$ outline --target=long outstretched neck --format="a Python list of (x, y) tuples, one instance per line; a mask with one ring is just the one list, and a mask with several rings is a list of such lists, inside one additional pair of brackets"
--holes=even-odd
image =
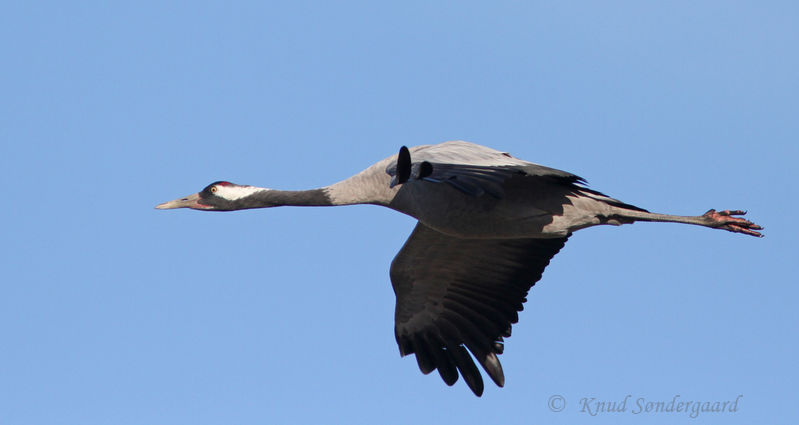
[(388, 188), (388, 182), (379, 182), (375, 184), (369, 180), (367, 176), (358, 175), (332, 185), (314, 189), (294, 191), (288, 190), (281, 190), (251, 187), (252, 193), (235, 201), (236, 209), (261, 208), (281, 206), (332, 206), (366, 204), (388, 204), (394, 191)]
[(290, 191), (258, 188), (261, 189), (248, 196), (237, 201), (236, 205), (239, 209), (272, 207), (281, 206), (328, 206), (343, 205), (334, 201), (328, 192), (327, 188), (320, 188), (308, 190)]
[(262, 208), (280, 206), (331, 206), (365, 204), (388, 205), (399, 188), (390, 189), (390, 177), (385, 171), (387, 159), (375, 164), (356, 175), (328, 186), (309, 190), (291, 191), (261, 188), (252, 186), (241, 186), (232, 189), (221, 188), (217, 191), (221, 194), (230, 190), (232, 197), (240, 197), (234, 201), (235, 209)]
[(637, 221), (664, 222), (668, 222), (690, 224), (713, 228), (721, 229), (737, 233), (742, 233), (758, 237), (764, 236), (756, 230), (762, 230), (762, 227), (748, 220), (736, 216), (744, 215), (747, 212), (739, 210), (731, 210), (717, 211), (712, 209), (700, 216), (683, 216), (652, 213), (644, 211), (635, 211), (625, 209), (621, 216)]

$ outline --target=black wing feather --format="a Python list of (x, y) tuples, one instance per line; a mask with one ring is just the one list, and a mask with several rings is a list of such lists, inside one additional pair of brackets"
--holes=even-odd
[(483, 382), (469, 352), (498, 386), (504, 385), (504, 375), (497, 356), (504, 351), (503, 336), (510, 336), (511, 323), (516, 323), (529, 289), (538, 281), (550, 260), (565, 244), (567, 237), (548, 239), (462, 239), (442, 234), (419, 222), (408, 240), (392, 262), (391, 279), (397, 299), (395, 318), (395, 334), (402, 356), (415, 353), (421, 371), (426, 374), (437, 368), (444, 382), (451, 386), (461, 374), (473, 392), (479, 396), (483, 390)]
[(413, 162), (408, 149), (403, 146), (400, 150), (396, 161), (387, 167), (386, 172), (392, 176), (390, 187), (414, 181), (422, 181), (448, 184), (465, 193), (472, 196), (480, 196), (486, 193), (496, 198), (502, 198), (504, 194), (504, 182), (514, 176), (544, 177), (566, 184), (585, 183), (584, 179), (576, 175), (561, 170), (530, 163), (523, 165), (506, 165), (486, 166), (450, 163), (442, 163), (423, 161)]

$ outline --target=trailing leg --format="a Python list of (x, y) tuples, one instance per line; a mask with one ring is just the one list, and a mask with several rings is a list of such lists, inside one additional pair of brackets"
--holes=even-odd
[(614, 215), (635, 221), (668, 222), (680, 223), (698, 225), (706, 227), (726, 230), (732, 232), (745, 234), (757, 237), (764, 237), (758, 230), (762, 230), (763, 227), (741, 217), (734, 217), (746, 214), (746, 212), (741, 210), (729, 210), (717, 211), (713, 209), (700, 216), (682, 216), (662, 214), (623, 209), (616, 210)]

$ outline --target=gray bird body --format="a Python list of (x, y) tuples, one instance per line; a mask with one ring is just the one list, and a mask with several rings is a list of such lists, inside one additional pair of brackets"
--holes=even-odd
[[(600, 217), (613, 217), (617, 208), (607, 202), (620, 202), (573, 184), (583, 180), (575, 175), (515, 158), (504, 152), (464, 141), (453, 141), (434, 145), (417, 146), (409, 149), (414, 162), (426, 161), (433, 164), (453, 164), (491, 168), (501, 171), (502, 177), (510, 171), (524, 172), (524, 175), (512, 174), (504, 180), (502, 197), (474, 196), (445, 184), (433, 184), (425, 180), (410, 181), (398, 187), (390, 188), (391, 170), (396, 167), (397, 154), (378, 162), (352, 178), (330, 186), (326, 189), (334, 204), (376, 204), (388, 207), (417, 219), (429, 227), (446, 234), (464, 238), (516, 238), (525, 237), (538, 238), (563, 237), (576, 230), (593, 225), (602, 224)], [(608, 224), (620, 224), (620, 221), (608, 220)]]
[(742, 218), (743, 211), (710, 211), (700, 216), (677, 216), (653, 213), (609, 197), (583, 185), (584, 180), (573, 174), (514, 158), (510, 154), (468, 142), (454, 141), (401, 149), (399, 153), (379, 161), (353, 177), (326, 187), (304, 191), (284, 191), (216, 181), (197, 194), (158, 205), (159, 209), (186, 208), (223, 211), (280, 206), (327, 206), (369, 204), (384, 206), (417, 218), (417, 226), (391, 264), (390, 275), (397, 301), (395, 313), (395, 334), (401, 355), (415, 354), (420, 370), (426, 374), (437, 369), (445, 383), (452, 385), (461, 375), (477, 396), (483, 393), (483, 380), (472, 359), (476, 360), (497, 385), (504, 386), (504, 373), (497, 357), (504, 351), (504, 337), (508, 337), (531, 287), (540, 279), (544, 269), (574, 231), (591, 226), (605, 224), (617, 225), (642, 221), (672, 222), (698, 225), (757, 236), (761, 227)]

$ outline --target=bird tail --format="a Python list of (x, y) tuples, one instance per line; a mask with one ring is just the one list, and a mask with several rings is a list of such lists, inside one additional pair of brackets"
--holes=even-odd
[(635, 211), (646, 212), (650, 212), (645, 209), (629, 204), (623, 202), (614, 198), (612, 198), (598, 191), (580, 186), (579, 191), (580, 195), (586, 196), (605, 203), (611, 206)]

